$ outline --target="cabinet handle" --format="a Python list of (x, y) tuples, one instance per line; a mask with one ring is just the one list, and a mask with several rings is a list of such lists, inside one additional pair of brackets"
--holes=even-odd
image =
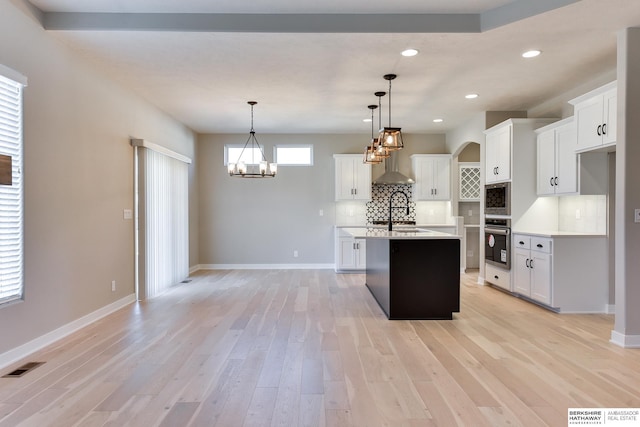
[(530, 267), (529, 265), (529, 261), (531, 260), (527, 259), (526, 258), (525, 263), (526, 267), (528, 268)]
[(558, 177), (555, 177), (554, 181), (554, 185), (557, 186), (558, 184)]
[(552, 176), (550, 179), (550, 185), (553, 186), (554, 184), (554, 179)]
[(519, 241), (520, 246), (521, 245), (524, 245), (524, 242), (523, 241)]
[(544, 246), (542, 244), (538, 244), (536, 245), (538, 248), (542, 248)]
[(603, 124), (602, 127), (602, 134), (605, 135), (607, 134), (606, 129), (607, 125), (605, 124)]
[(434, 189), (434, 195), (437, 195), (437, 189), (438, 188)]
[(494, 274), (494, 279), (499, 279), (499, 276), (495, 275)]
[(357, 195), (357, 189), (358, 188), (354, 189), (354, 195)]
[(499, 175), (499, 167), (496, 167), (496, 175)]
[(433, 195), (434, 193), (433, 194), (433, 189), (430, 189), (430, 194)]
[(533, 269), (534, 267), (533, 263), (533, 259), (530, 259), (529, 262), (529, 268)]
[(602, 125), (599, 125), (597, 128), (597, 134), (598, 136), (602, 136), (601, 129), (602, 129)]

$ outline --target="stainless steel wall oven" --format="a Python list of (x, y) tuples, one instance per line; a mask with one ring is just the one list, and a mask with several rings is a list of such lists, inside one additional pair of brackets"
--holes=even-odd
[(485, 261), (491, 264), (505, 269), (510, 270), (511, 260), (511, 238), (510, 219), (486, 218), (484, 230), (485, 234)]

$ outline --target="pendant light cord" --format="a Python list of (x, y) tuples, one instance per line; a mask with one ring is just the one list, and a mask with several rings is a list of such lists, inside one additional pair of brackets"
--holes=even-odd
[(389, 81), (389, 93), (388, 91), (389, 99), (389, 113), (388, 111), (389, 117), (389, 127), (391, 127), (391, 78)]

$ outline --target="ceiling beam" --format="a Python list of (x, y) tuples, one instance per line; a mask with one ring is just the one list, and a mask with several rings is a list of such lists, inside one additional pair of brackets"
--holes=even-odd
[(519, 21), (545, 12), (563, 7), (581, 0), (518, 0), (482, 13), (480, 18), (481, 22), (481, 31), (483, 32)]
[(256, 33), (477, 33), (489, 30), (580, 1), (576, 0), (518, 0), (479, 14), (228, 14), (206, 13), (101, 13), (79, 12), (42, 12), (42, 25), (47, 30), (82, 31), (162, 31), (185, 32), (233, 32)]
[(323, 33), (480, 33), (480, 15), (476, 14), (307, 14), (239, 14), (153, 13), (78, 13), (46, 12), (42, 24), (46, 30), (100, 31), (166, 31), (191, 32)]

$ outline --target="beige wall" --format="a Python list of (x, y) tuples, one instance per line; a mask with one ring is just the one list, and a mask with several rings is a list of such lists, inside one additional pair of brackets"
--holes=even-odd
[[(133, 221), (123, 219), (123, 209), (133, 209), (133, 150), (129, 143), (129, 137), (144, 138), (195, 159), (195, 136), (190, 130), (90, 68), (38, 24), (16, 0), (0, 2), (0, 63), (27, 76), (29, 86), (24, 90), (25, 278), (25, 301), (0, 308), (0, 354), (43, 335), (112, 303), (134, 292)], [(117, 292), (111, 292), (111, 280), (117, 281)], [(191, 182), (194, 186), (195, 166), (191, 166)], [(197, 204), (192, 204), (193, 218), (197, 218)], [(197, 259), (197, 244), (191, 255)], [(191, 235), (198, 234), (194, 224)]]
[[(278, 144), (314, 144), (314, 165), (310, 167), (279, 167), (277, 176), (272, 179), (245, 179), (229, 177), (223, 162), (224, 144), (244, 144), (247, 134), (200, 135), (198, 145), (199, 163), (200, 237), (200, 265), (269, 264), (333, 264), (335, 211), (333, 154), (362, 153), (369, 140), (366, 135), (348, 134), (257, 134), (258, 141), (264, 146), (267, 157), (273, 160), (273, 145)], [(398, 162), (401, 171), (410, 175), (410, 155), (416, 153), (445, 153), (445, 135), (404, 135), (405, 149), (399, 152)], [(384, 172), (383, 166), (378, 166), (371, 172), (374, 179)], [(299, 257), (293, 258), (293, 250), (298, 250)], [(318, 215), (321, 209), (325, 215)]]

